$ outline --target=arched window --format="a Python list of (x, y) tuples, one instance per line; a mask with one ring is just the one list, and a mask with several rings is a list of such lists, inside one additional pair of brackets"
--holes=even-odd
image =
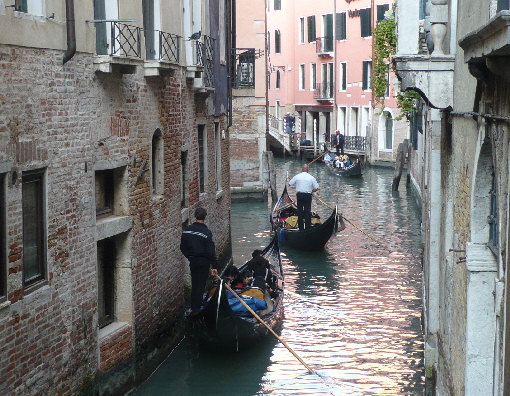
[(276, 75), (276, 89), (280, 89), (280, 72), (281, 71), (277, 70)]
[(281, 53), (281, 41), (280, 32), (279, 30), (275, 30), (275, 53)]
[(152, 159), (151, 157), (152, 165), (151, 169), (152, 173), (152, 190), (153, 194), (158, 195), (162, 195), (164, 191), (164, 155), (163, 140), (161, 131), (158, 127), (153, 135), (152, 142)]
[(384, 151), (388, 152), (393, 150), (393, 116), (390, 109), (384, 109), (379, 118), (378, 125), (378, 149)]

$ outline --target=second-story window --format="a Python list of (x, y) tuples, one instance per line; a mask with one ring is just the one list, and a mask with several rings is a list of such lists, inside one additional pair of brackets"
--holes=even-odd
[(15, 10), (19, 12), (27, 13), (31, 15), (40, 16), (44, 16), (44, 0), (19, 0), (15, 2)]
[(299, 43), (302, 44), (304, 43), (305, 39), (305, 26), (304, 17), (300, 17), (299, 22)]
[(346, 40), (346, 12), (341, 12), (343, 13), (337, 13), (336, 16), (336, 40)]
[(304, 64), (300, 64), (299, 67), (299, 89), (301, 90), (305, 90), (305, 66)]
[(311, 91), (315, 91), (317, 87), (317, 70), (316, 63), (311, 63), (310, 76), (310, 89)]
[(276, 87), (274, 88), (279, 89), (280, 89), (280, 72), (281, 71), (277, 70), (276, 75)]
[(345, 62), (341, 62), (340, 65), (340, 87), (340, 91), (346, 91), (347, 85), (347, 63)]
[(315, 15), (313, 15), (307, 17), (308, 37), (308, 41), (309, 43), (317, 41), (316, 40), (316, 30)]
[(281, 10), (281, 0), (274, 0), (274, 10)]
[(385, 14), (389, 9), (389, 4), (385, 4), (381, 5), (377, 5), (377, 22), (378, 22), (385, 19)]
[(369, 37), (372, 35), (371, 28), (371, 11), (370, 7), (365, 9), (361, 9), (360, 12), (361, 33), (361, 37)]
[(362, 86), (363, 90), (371, 90), (371, 83), (372, 65), (372, 61), (363, 61), (363, 69)]
[(281, 53), (281, 41), (280, 32), (279, 30), (275, 30), (275, 53)]

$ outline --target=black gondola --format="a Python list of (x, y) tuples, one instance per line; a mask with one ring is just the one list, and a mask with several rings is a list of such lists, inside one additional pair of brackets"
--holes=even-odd
[[(259, 339), (269, 334), (268, 329), (249, 313), (241, 316), (234, 312), (229, 302), (227, 289), (223, 281), (217, 280), (206, 293), (206, 301), (203, 309), (196, 319), (195, 317), (190, 324), (190, 335), (196, 339), (202, 347), (210, 349), (232, 350), (237, 351), (255, 345)], [(272, 280), (265, 293), (255, 287), (249, 287), (238, 292), (242, 296), (248, 296), (256, 294), (264, 295), (268, 309), (258, 314), (274, 331), (281, 324), (283, 317), (284, 277), (277, 236), (273, 237), (272, 241), (263, 251), (263, 255), (269, 262), (271, 266)], [(247, 263), (238, 269), (241, 273), (245, 268)]]
[(272, 226), (282, 245), (286, 245), (299, 250), (319, 250), (324, 247), (337, 227), (337, 208), (334, 209), (329, 217), (321, 224), (315, 225), (308, 229), (302, 230), (291, 228), (287, 228), (282, 224), (281, 215), (285, 210), (295, 210), (296, 206), (287, 191), (286, 185), (280, 198), (276, 204), (270, 216)]
[(358, 159), (353, 163), (349, 166), (345, 168), (339, 168), (335, 167), (333, 161), (324, 159), (324, 162), (327, 167), (329, 171), (339, 176), (356, 177), (362, 177), (362, 166), (360, 160)]

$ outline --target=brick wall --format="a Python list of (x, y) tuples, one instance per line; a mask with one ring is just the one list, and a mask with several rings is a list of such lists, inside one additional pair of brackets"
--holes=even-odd
[[(161, 335), (178, 337), (174, 330), (183, 312), (183, 278), (188, 263), (178, 250), (182, 224), (180, 172), (181, 147), (188, 147), (190, 213), (200, 204), (210, 212), (206, 222), (213, 231), (219, 257), (230, 258), (229, 134), (227, 130), (222, 139), (221, 193), (217, 193), (214, 151), (214, 117), (210, 115), (210, 100), (203, 95), (195, 95), (191, 81), (178, 69), (173, 76), (145, 78), (141, 67), (132, 75), (94, 73), (91, 55), (78, 54), (63, 68), (61, 51), (41, 50), (0, 46), (0, 162), (10, 167), (9, 178), (15, 170), (19, 179), (7, 186), (8, 264), (8, 302), (0, 303), (0, 392), (5, 393), (68, 393), (91, 381), (99, 370), (109, 370), (135, 353), (134, 362), (143, 360), (142, 353), (148, 354), (147, 346)], [(124, 164), (127, 174), (127, 214), (132, 218), (129, 258), (133, 306), (132, 319), (119, 334), (98, 331), (96, 232), (94, 165), (101, 163)], [(23, 250), (21, 171), (46, 168), (47, 280), (30, 293), (22, 286)], [(141, 167), (150, 168), (152, 135), (160, 127), (164, 143), (164, 194), (155, 197), (151, 189), (151, 172), (140, 173)], [(208, 185), (205, 194), (198, 193), (197, 120), (206, 124), (208, 133)], [(226, 131), (226, 118), (216, 119)]]

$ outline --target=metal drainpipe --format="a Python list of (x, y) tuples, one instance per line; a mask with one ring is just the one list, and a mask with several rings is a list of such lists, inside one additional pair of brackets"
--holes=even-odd
[(75, 55), (76, 49), (75, 19), (74, 14), (74, 0), (65, 0), (66, 8), (66, 19), (67, 41), (67, 49), (64, 54), (63, 60), (63, 64), (65, 64)]
[[(337, 10), (337, 0), (334, 0), (333, 28), (333, 33), (334, 55), (334, 71), (333, 76), (334, 82), (333, 87), (334, 85), (334, 99), (333, 120), (330, 120), (330, 127), (333, 121), (334, 128), (330, 128), (330, 136), (329, 138), (331, 142), (331, 136), (334, 129), (336, 132), (337, 126), (337, 120), (338, 116), (337, 105), (337, 84), (338, 80), (337, 75), (337, 42), (336, 37), (337, 33), (336, 29), (337, 29), (336, 21), (337, 17), (336, 18)], [(345, 131), (342, 132), (345, 134)]]

